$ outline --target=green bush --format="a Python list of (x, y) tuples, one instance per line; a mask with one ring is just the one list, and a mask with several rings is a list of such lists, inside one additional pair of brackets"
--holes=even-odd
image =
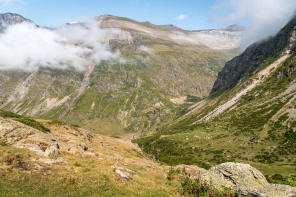
[(66, 123), (62, 121), (58, 120), (52, 120), (52, 123), (59, 125), (65, 125)]
[(80, 126), (76, 124), (71, 124), (69, 125), (76, 128), (80, 128)]
[(40, 123), (32, 119), (22, 117), (21, 118), (17, 118), (13, 119), (24, 124), (31, 127), (41, 131), (45, 133), (50, 132), (50, 129), (49, 129)]
[(190, 174), (185, 173), (186, 176), (183, 179), (180, 183), (181, 183), (181, 188), (180, 190), (181, 194), (186, 195), (190, 195), (204, 197), (209, 197), (207, 196), (216, 197), (237, 197), (238, 195), (236, 191), (233, 191), (228, 188), (224, 188), (224, 190), (222, 191), (217, 190), (217, 189), (210, 185), (201, 182), (200, 179), (192, 179), (190, 176)]
[(20, 118), (21, 116), (15, 113), (7, 111), (0, 110), (0, 117), (9, 118)]

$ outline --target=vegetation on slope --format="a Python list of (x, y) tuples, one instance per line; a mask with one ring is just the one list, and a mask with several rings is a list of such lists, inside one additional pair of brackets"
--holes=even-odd
[[(149, 136), (143, 135), (135, 141), (147, 152), (155, 156), (156, 159), (174, 165), (179, 163), (194, 164), (208, 168), (219, 163), (231, 161), (249, 163), (262, 171), (267, 177), (274, 177), (273, 181), (281, 183), (285, 179), (287, 184), (290, 179), (295, 181), (296, 175), (296, 171), (295, 144), (294, 140), (295, 130), (295, 118), (294, 113), (295, 102), (294, 97), (296, 93), (295, 85), (296, 75), (296, 53), (286, 60), (277, 70), (273, 70), (271, 75), (262, 83), (241, 97), (234, 106), (207, 122), (197, 121), (216, 108), (230, 99), (250, 83), (256, 76), (255, 74), (241, 80), (240, 84), (231, 90), (223, 94), (212, 96), (204, 101), (203, 107), (198, 110), (187, 115), (181, 120), (176, 119), (162, 125)], [(257, 69), (260, 70), (275, 60), (267, 60)], [(280, 180), (276, 178), (275, 174), (281, 174), (284, 178)], [(290, 185), (296, 183), (292, 181)]]
[(8, 118), (12, 118), (12, 119), (22, 123), (26, 125), (41, 131), (45, 133), (50, 132), (50, 129), (49, 129), (42, 124), (38, 122), (31, 118), (26, 117), (18, 115), (18, 114), (7, 111), (0, 110), (0, 117)]

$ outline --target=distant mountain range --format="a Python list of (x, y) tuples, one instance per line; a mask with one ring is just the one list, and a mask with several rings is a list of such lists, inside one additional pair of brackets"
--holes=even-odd
[(24, 22), (33, 22), (25, 18), (20, 15), (11, 13), (6, 13), (4, 14), (0, 14), (0, 31), (3, 31), (3, 29), (10, 25), (13, 25)]
[[(45, 68), (31, 73), (13, 70), (6, 70), (0, 71), (0, 108), (26, 115), (54, 119), (60, 119), (73, 124), (78, 123), (82, 126), (92, 131), (108, 134), (142, 131), (148, 130), (151, 126), (158, 123), (162, 115), (169, 113), (181, 104), (194, 101), (208, 95), (216, 78), (218, 73), (226, 62), (241, 52), (238, 48), (241, 37), (240, 31), (219, 30), (199, 31), (194, 32), (183, 30), (174, 26), (167, 25), (161, 26), (154, 25), (148, 22), (139, 22), (126, 18), (105, 15), (96, 18), (100, 23), (101, 28), (111, 31), (116, 30), (112, 38), (108, 38), (104, 41), (112, 51), (119, 50), (125, 62), (109, 61), (100, 62), (100, 65), (84, 65), (87, 69), (85, 73), (72, 70), (64, 70)], [(9, 13), (0, 15), (2, 26), (31, 21), (16, 14)], [(69, 23), (69, 27), (77, 24)]]
[(157, 159), (172, 165), (179, 163), (195, 164), (207, 167), (219, 163), (231, 161), (249, 163), (261, 169), (266, 175), (281, 174), (295, 174), (296, 154), (295, 150), (296, 136), (296, 111), (295, 107), (296, 101), (296, 16), (273, 37), (254, 44), (248, 47), (244, 52), (227, 63), (219, 74), (209, 97), (189, 107), (185, 107), (174, 115), (163, 117), (162, 124), (156, 125), (150, 129), (150, 135), (143, 134), (135, 141), (146, 151), (153, 155)]

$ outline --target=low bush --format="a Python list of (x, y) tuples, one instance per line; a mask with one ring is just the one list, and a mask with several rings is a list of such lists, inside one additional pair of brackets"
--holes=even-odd
[(32, 119), (28, 118), (20, 117), (22, 118), (17, 118), (13, 119), (24, 124), (31, 127), (41, 131), (45, 133), (50, 132), (50, 129), (49, 129), (40, 123)]
[(59, 125), (65, 125), (66, 123), (62, 121), (58, 120), (52, 120), (52, 123)]
[(7, 111), (0, 110), (0, 117), (9, 118), (20, 118), (21, 116), (15, 113)]

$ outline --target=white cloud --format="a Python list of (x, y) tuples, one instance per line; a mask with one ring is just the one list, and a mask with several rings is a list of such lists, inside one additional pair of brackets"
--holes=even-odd
[(63, 26), (54, 30), (36, 27), (34, 24), (28, 23), (23, 23), (8, 27), (6, 31), (2, 34), (0, 34), (0, 69), (21, 69), (27, 71), (37, 70), (41, 67), (48, 67), (65, 69), (66, 68), (73, 67), (77, 70), (82, 70), (92, 62), (98, 63), (103, 60), (107, 60), (119, 57), (119, 52), (113, 54), (108, 48), (108, 40), (112, 38), (116, 30), (106, 30), (99, 28), (99, 22), (92, 19), (75, 24)]
[(213, 7), (212, 12), (212, 18), (218, 23), (222, 26), (226, 26), (230, 24), (247, 24), (247, 28), (243, 33), (242, 44), (241, 42), (242, 47), (246, 47), (254, 42), (267, 38), (268, 36), (275, 35), (289, 20), (296, 8), (295, 0), (233, 0), (222, 0)]
[(175, 20), (183, 20), (187, 18), (187, 15), (183, 14), (181, 14), (175, 18), (177, 19)]

